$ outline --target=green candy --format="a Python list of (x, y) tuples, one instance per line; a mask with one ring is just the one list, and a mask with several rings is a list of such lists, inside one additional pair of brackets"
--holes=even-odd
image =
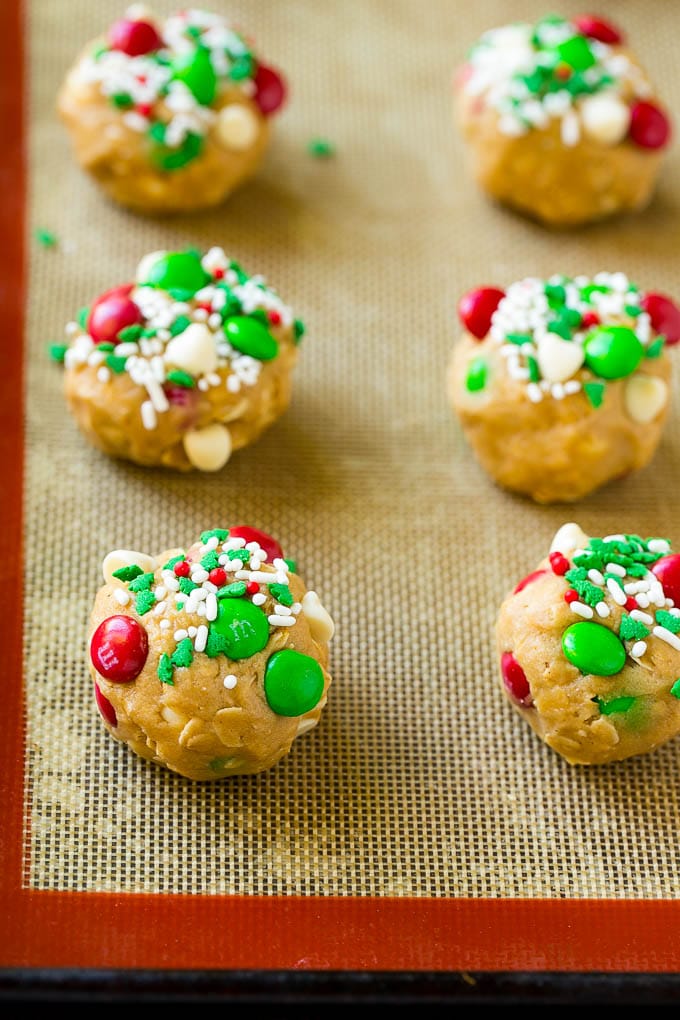
[(482, 391), (486, 386), (488, 371), (487, 362), (482, 358), (475, 358), (469, 364), (466, 377), (466, 389), (470, 392), (475, 392)]
[(582, 71), (591, 67), (596, 63), (596, 59), (586, 38), (582, 36), (578, 35), (559, 43), (556, 49), (561, 60), (577, 71)]
[(198, 103), (203, 106), (209, 106), (214, 100), (217, 87), (217, 76), (212, 64), (209, 49), (200, 46), (194, 51), (180, 57), (172, 63), (173, 77), (177, 80), (182, 81), (192, 93)]
[(224, 641), (225, 653), (230, 659), (237, 660), (249, 658), (264, 648), (269, 638), (269, 625), (267, 617), (263, 611), (249, 601), (232, 598), (220, 599), (217, 618), (211, 626)]
[(224, 329), (228, 342), (237, 350), (244, 354), (262, 361), (270, 361), (278, 355), (278, 344), (276, 340), (260, 321), (247, 316), (234, 316), (225, 322)]
[(265, 696), (270, 707), (276, 714), (291, 717), (303, 715), (317, 705), (322, 696), (324, 688), (324, 676), (322, 668), (314, 658), (291, 649), (283, 649), (273, 654), (267, 662), (264, 679)]
[(562, 649), (567, 660), (578, 668), (584, 675), (611, 676), (621, 671), (625, 663), (626, 657), (625, 647), (615, 633), (599, 623), (584, 621), (572, 624), (562, 635)]
[(195, 252), (173, 252), (162, 256), (151, 266), (146, 279), (143, 283), (165, 290), (181, 288), (194, 294), (208, 283), (211, 278), (202, 267), (200, 258)]
[(630, 375), (638, 368), (645, 354), (644, 348), (633, 331), (627, 327), (620, 326), (599, 327), (588, 334), (584, 341), (585, 363), (599, 377), (611, 380), (623, 378)]

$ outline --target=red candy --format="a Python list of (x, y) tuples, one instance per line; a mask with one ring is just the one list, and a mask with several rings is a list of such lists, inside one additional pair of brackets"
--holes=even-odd
[(560, 551), (555, 551), (549, 554), (549, 561), (554, 574), (562, 577), (569, 569), (570, 564), (567, 558)]
[(280, 314), (277, 310), (273, 309), (268, 312), (268, 317), (269, 321), (272, 325), (277, 326), (281, 324), (282, 319)]
[(161, 48), (162, 40), (155, 27), (147, 21), (122, 19), (114, 23), (111, 27), (108, 34), (108, 42), (111, 49), (123, 52), (129, 56), (138, 56), (153, 52)]
[(573, 22), (582, 34), (587, 37), (609, 45), (618, 45), (622, 44), (624, 40), (623, 33), (615, 26), (610, 22), (596, 16), (587, 14), (583, 14), (572, 18)]
[(649, 293), (642, 296), (641, 305), (642, 309), (650, 316), (652, 327), (656, 333), (665, 336), (667, 345), (671, 346), (680, 342), (680, 308), (669, 297), (656, 293)]
[(486, 287), (488, 288), (478, 288), (467, 293), (460, 301), (458, 307), (459, 318), (468, 332), (478, 339), (482, 339), (488, 334), (491, 324), (491, 320), (494, 312), (505, 295), (501, 289)]
[(647, 101), (637, 101), (631, 108), (631, 118), (629, 130), (629, 138), (640, 147), (652, 150), (660, 149), (666, 146), (670, 140), (671, 132), (671, 126), (670, 121), (666, 115), (657, 105)]
[(254, 581), (248, 581), (246, 587), (247, 593), (252, 596), (253, 595), (259, 593), (260, 589), (258, 582)]
[(547, 571), (540, 569), (531, 573), (521, 580), (514, 589), (513, 594), (515, 594), (521, 591), (540, 576), (544, 575)]
[(190, 563), (186, 560), (181, 560), (173, 565), (173, 571), (177, 577), (188, 577), (190, 573)]
[(95, 682), (94, 687), (95, 698), (98, 709), (105, 720), (113, 727), (117, 727), (117, 718), (115, 710), (110, 702), (102, 693)]
[(629, 612), (633, 610), (638, 608), (638, 604), (636, 599), (632, 596), (629, 596), (624, 604), (624, 608)]
[(254, 100), (263, 114), (269, 115), (280, 109), (286, 100), (287, 90), (285, 81), (277, 71), (264, 65), (259, 65), (254, 80), (255, 87)]
[(221, 567), (215, 567), (209, 573), (209, 581), (218, 587), (224, 586), (226, 579), (226, 571)]
[(564, 599), (567, 604), (577, 601), (579, 597), (577, 591), (573, 589), (568, 589), (564, 595)]
[(92, 663), (97, 671), (108, 680), (125, 684), (135, 679), (143, 669), (148, 653), (148, 636), (146, 631), (132, 616), (118, 615), (105, 619), (95, 630), (90, 643), (90, 655)]
[(138, 325), (144, 321), (141, 311), (129, 296), (133, 285), (128, 284), (106, 292), (96, 299), (90, 310), (87, 322), (87, 331), (96, 344), (105, 342), (118, 343), (118, 333), (127, 326)]
[(680, 607), (680, 554), (672, 554), (663, 557), (651, 566), (651, 571), (661, 583), (665, 596), (673, 600), (674, 605)]
[(600, 319), (596, 312), (588, 312), (583, 315), (581, 323), (581, 328), (588, 329), (600, 323)]
[(504, 652), (501, 658), (501, 672), (504, 685), (509, 694), (519, 704), (528, 708), (531, 704), (531, 691), (524, 671), (511, 652)]
[(259, 544), (266, 554), (267, 560), (270, 562), (277, 558), (284, 559), (283, 551), (278, 541), (266, 533), (255, 528), (247, 526), (238, 526), (229, 529), (229, 538), (240, 538), (244, 539), (246, 543), (255, 542)]

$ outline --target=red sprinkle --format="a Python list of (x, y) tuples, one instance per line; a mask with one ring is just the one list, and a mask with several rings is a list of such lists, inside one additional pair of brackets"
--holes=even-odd
[(572, 73), (572, 69), (569, 65), (565, 64), (561, 64), (556, 67), (554, 72), (555, 76), (558, 80), (567, 80), (571, 77)]
[(656, 333), (664, 336), (669, 347), (680, 342), (680, 308), (670, 297), (657, 293), (646, 293), (641, 300), (641, 307), (650, 317), (652, 327)]
[(626, 601), (624, 608), (630, 612), (631, 611), (638, 608), (638, 604), (636, 600), (633, 596), (629, 596)]
[(578, 600), (578, 592), (573, 589), (568, 589), (564, 595), (564, 600), (569, 604)]
[(609, 45), (620, 45), (624, 39), (623, 33), (612, 23), (604, 19), (588, 14), (583, 14), (572, 18), (573, 22), (582, 34), (587, 37)]
[(143, 103), (137, 105), (136, 109), (139, 114), (147, 118), (150, 117), (153, 107), (151, 103)]
[(255, 581), (249, 581), (246, 586), (247, 594), (252, 595), (259, 593), (260, 589), (260, 585)]
[(100, 674), (110, 681), (125, 683), (132, 681), (141, 673), (148, 655), (148, 636), (146, 631), (133, 617), (125, 615), (115, 615), (102, 621), (95, 631), (90, 642), (90, 655), (93, 666)]
[(525, 707), (531, 707), (531, 693), (529, 684), (523, 669), (510, 652), (504, 652), (501, 658), (501, 670), (504, 686), (514, 701)]
[(209, 313), (213, 312), (212, 311), (212, 306), (210, 302), (202, 302), (197, 305), (197, 308), (204, 310)]
[(189, 561), (185, 560), (181, 560), (174, 564), (173, 570), (176, 576), (181, 577), (188, 577), (190, 573), (190, 565)]
[(521, 580), (514, 589), (513, 594), (515, 594), (523, 590), (527, 586), (539, 577), (547, 573), (547, 571), (541, 569), (533, 572), (528, 575)]
[(225, 275), (224, 269), (220, 268), (216, 268), (213, 272), (213, 278), (219, 280), (223, 279)]
[(226, 572), (223, 567), (216, 567), (209, 571), (209, 581), (218, 587), (224, 586), (227, 577)]
[(570, 564), (568, 559), (559, 551), (555, 551), (549, 554), (549, 559), (553, 573), (559, 576), (563, 576), (569, 570)]
[(587, 312), (582, 316), (581, 327), (587, 329), (599, 324), (600, 324), (600, 317), (594, 312)]
[(99, 710), (106, 722), (113, 727), (117, 727), (117, 717), (112, 704), (103, 694), (95, 682), (94, 687), (94, 691), (96, 703)]
[(638, 146), (646, 149), (655, 150), (663, 148), (669, 143), (671, 135), (671, 127), (670, 120), (660, 107), (653, 103), (641, 100), (633, 104), (631, 108), (631, 118), (629, 130), (629, 138)]
[(280, 313), (276, 310), (273, 309), (268, 312), (268, 317), (269, 321), (272, 325), (277, 326), (281, 324), (282, 319)]
[(497, 288), (487, 287), (482, 287), (469, 292), (462, 297), (458, 305), (458, 315), (466, 330), (474, 337), (481, 340), (488, 334), (491, 324), (492, 317), (498, 306), (505, 295), (503, 291)]

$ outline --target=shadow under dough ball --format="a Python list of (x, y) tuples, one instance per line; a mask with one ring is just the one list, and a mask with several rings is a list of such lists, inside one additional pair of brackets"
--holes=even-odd
[(495, 200), (551, 227), (569, 227), (644, 208), (650, 201), (671, 135), (671, 122), (639, 60), (627, 46), (620, 28), (590, 14), (570, 19), (551, 15), (533, 23), (519, 23), (489, 30), (476, 42), (454, 80), (455, 117), (465, 142), (472, 172), (482, 190)]
[(135, 4), (99, 38), (88, 44), (70, 69), (57, 95), (57, 109), (67, 128), (78, 163), (113, 200), (139, 213), (164, 214), (190, 212), (219, 205), (240, 185), (257, 172), (269, 142), (271, 117), (283, 107), (287, 87), (281, 75), (262, 61), (249, 40), (220, 15), (192, 8), (161, 18)]

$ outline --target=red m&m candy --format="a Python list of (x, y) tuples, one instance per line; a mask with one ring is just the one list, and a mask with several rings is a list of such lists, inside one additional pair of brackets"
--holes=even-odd
[(680, 607), (680, 554), (671, 554), (658, 560), (652, 565), (651, 570), (661, 584), (665, 596), (673, 600), (675, 606)]
[(528, 708), (531, 704), (531, 691), (524, 671), (511, 652), (504, 652), (501, 658), (501, 672), (504, 686), (515, 702)]
[(547, 573), (544, 569), (539, 569), (524, 577), (516, 586), (513, 591), (513, 595), (520, 592), (539, 577)]
[(121, 19), (112, 25), (108, 34), (108, 43), (111, 48), (125, 53), (129, 56), (139, 56), (158, 50), (162, 45), (162, 40), (154, 25), (149, 22), (142, 20)]
[(584, 14), (573, 17), (573, 22), (582, 34), (588, 38), (610, 45), (618, 45), (622, 43), (624, 39), (623, 34), (618, 28), (610, 22), (602, 18), (588, 14)]
[(98, 708), (103, 718), (113, 727), (117, 727), (117, 718), (114, 707), (111, 703), (103, 694), (96, 683), (94, 685), (95, 700)]
[(642, 100), (633, 104), (631, 108), (631, 118), (629, 130), (629, 138), (640, 147), (654, 150), (663, 148), (668, 144), (671, 134), (671, 126), (670, 121), (666, 115), (656, 104)]
[(680, 307), (667, 296), (656, 293), (649, 293), (642, 296), (641, 307), (650, 317), (651, 323), (655, 332), (664, 336), (669, 346), (680, 342)]
[(253, 97), (255, 102), (263, 114), (268, 115), (272, 114), (282, 107), (286, 99), (287, 93), (286, 83), (279, 73), (272, 68), (259, 64), (254, 80), (255, 92)]
[(110, 681), (124, 683), (132, 681), (141, 673), (148, 655), (148, 636), (146, 630), (132, 617), (124, 615), (117, 615), (105, 619), (95, 630), (90, 643), (90, 655), (93, 666), (101, 675)]
[(277, 558), (284, 559), (283, 551), (278, 541), (266, 533), (250, 526), (238, 526), (229, 529), (229, 538), (241, 538), (245, 540), (246, 544), (253, 542), (257, 542), (266, 554), (268, 562), (272, 562)]
[(96, 299), (90, 310), (87, 322), (87, 330), (93, 341), (98, 344), (105, 342), (118, 343), (118, 333), (127, 326), (140, 325), (144, 320), (140, 309), (129, 296), (133, 285), (128, 284), (106, 292)]
[(503, 291), (496, 288), (486, 287), (473, 290), (464, 295), (460, 301), (458, 307), (459, 318), (468, 332), (478, 339), (483, 339), (488, 333), (491, 326), (492, 317), (498, 306), (505, 295)]

